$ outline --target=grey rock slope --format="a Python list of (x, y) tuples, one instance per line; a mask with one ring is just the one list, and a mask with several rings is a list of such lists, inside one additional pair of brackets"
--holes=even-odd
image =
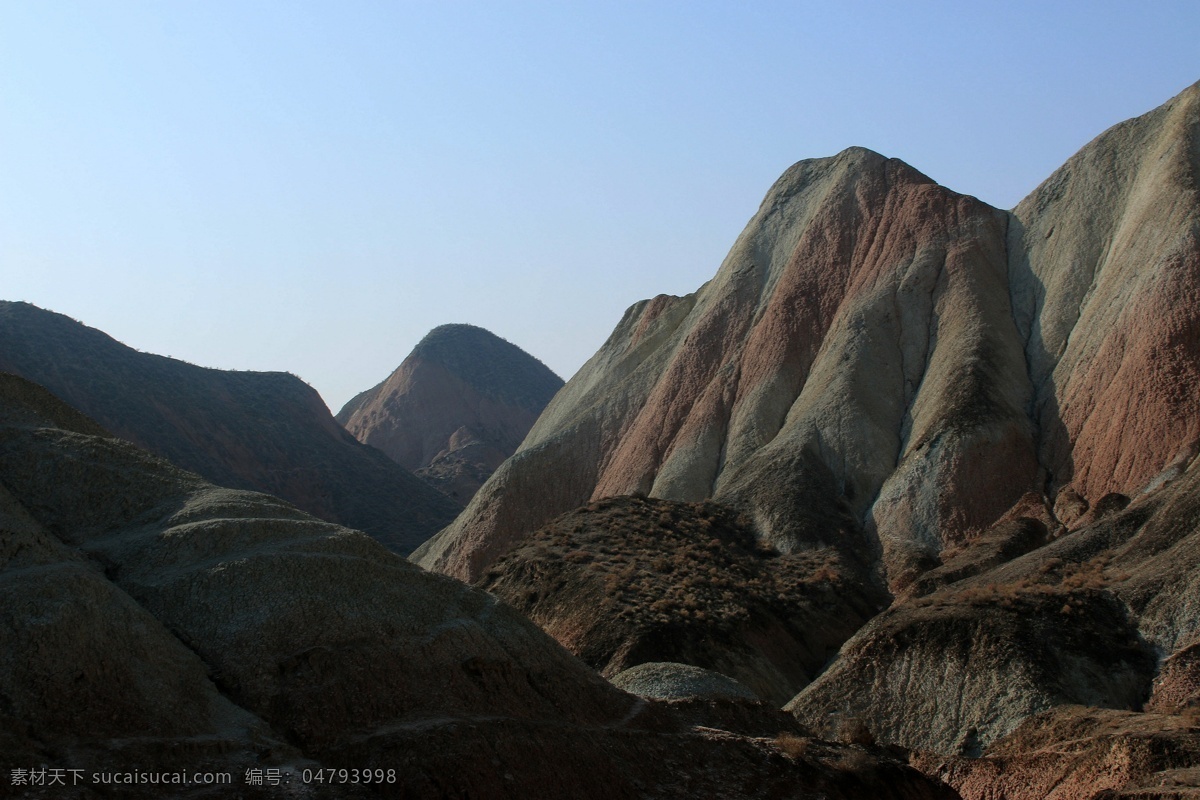
[(460, 507), (373, 448), (361, 445), (336, 423), (316, 392), (293, 375), (206, 369), (169, 358), (138, 352), (65, 316), (24, 303), (0, 302), (0, 368), (37, 382), (114, 433), (220, 485), (272, 493), (321, 518), (366, 531), (397, 552), (407, 553), (455, 517)]
[(465, 504), (499, 465), (516, 450), (539, 415), (564, 382), (532, 355), (483, 329), (468, 324), (442, 325), (428, 333), (387, 380), (355, 397), (335, 416), (359, 441), (376, 447), (456, 500)]

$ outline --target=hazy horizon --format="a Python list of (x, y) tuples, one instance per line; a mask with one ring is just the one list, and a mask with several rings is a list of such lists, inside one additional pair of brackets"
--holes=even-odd
[(429, 329), (452, 321), (479, 325), (523, 348), (567, 380), (603, 342), (628, 305), (656, 294), (692, 292), (711, 276), (774, 180), (793, 162), (861, 145), (906, 161), (945, 186), (1009, 209), (1076, 151), (1109, 126), (1158, 106), (1200, 78), (1196, 4), (1089, 4), (1085, 13), (1029, 3), (993, 7), (787, 4), (621, 4), (568, 8), (545, 4), (153, 4), (0, 4), (0, 256), (7, 300), (22, 300), (73, 317), (135, 348), (214, 368), (291, 371), (313, 385), (335, 413), (348, 398), (385, 378)]

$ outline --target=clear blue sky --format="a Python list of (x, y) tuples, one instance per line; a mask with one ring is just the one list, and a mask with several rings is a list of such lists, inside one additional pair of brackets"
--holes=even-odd
[(447, 321), (479, 324), (525, 348), (567, 378), (598, 348), (628, 305), (653, 294), (691, 292), (711, 276), (772, 182), (790, 163), (859, 144), (905, 160), (946, 186), (1009, 208), (1102, 129), (1165, 101), (1200, 78), (1200, 3), (588, 2), (289, 2), (196, 0), (0, 2), (0, 299), (25, 300), (72, 316), (134, 347), (214, 367), (292, 371), (315, 386), (335, 412), (351, 395), (384, 379), (429, 328)]

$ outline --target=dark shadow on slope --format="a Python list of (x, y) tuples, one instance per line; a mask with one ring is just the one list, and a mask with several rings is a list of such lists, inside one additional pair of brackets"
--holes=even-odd
[(1061, 416), (1053, 373), (1060, 354), (1052, 354), (1046, 349), (1041, 328), (1041, 315), (1045, 299), (1045, 286), (1033, 271), (1026, 245), (1026, 228), (1015, 214), (1009, 213), (1008, 250), (1010, 302), (1017, 330), (1023, 338), (1027, 373), (1033, 390), (1027, 414), (1034, 427), (1037, 457), (1042, 471), (1042, 488), (1045, 495), (1053, 501), (1057, 492), (1072, 481), (1074, 471), (1071, 438)]

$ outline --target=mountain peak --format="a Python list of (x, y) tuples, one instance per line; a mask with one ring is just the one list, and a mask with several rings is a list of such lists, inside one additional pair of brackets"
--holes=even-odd
[(405, 361), (417, 359), (438, 364), (483, 393), (525, 407), (543, 407), (564, 382), (540, 361), (515, 345), (483, 328), (469, 324), (453, 323), (435, 327), (418, 343)]
[(535, 357), (483, 328), (467, 324), (445, 324), (432, 329), (384, 382), (352, 399), (336, 417), (361, 442), (372, 445), (459, 501), (469, 499), (495, 468), (516, 449), (535, 420), (564, 382)]

